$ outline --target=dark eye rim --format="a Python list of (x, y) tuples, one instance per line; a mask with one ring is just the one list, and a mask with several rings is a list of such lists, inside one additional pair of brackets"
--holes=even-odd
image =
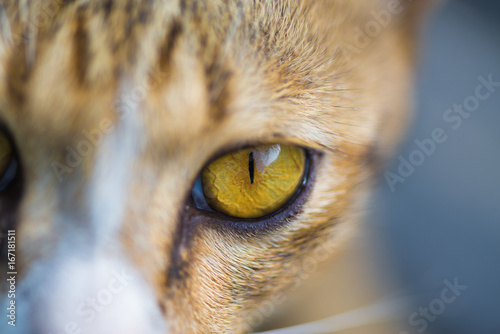
[(23, 195), (24, 183), (24, 177), (22, 171), (22, 163), (18, 149), (13, 136), (4, 123), (0, 122), (0, 133), (6, 137), (12, 148), (12, 156), (6, 173), (0, 177), (2, 186), (0, 193), (0, 254), (2, 254), (2, 258), (6, 257), (7, 246), (6, 239), (8, 230), (15, 229), (19, 212), (19, 206)]
[[(202, 219), (200, 224), (206, 227), (216, 229), (226, 233), (229, 229), (239, 234), (254, 235), (278, 229), (285, 225), (294, 217), (302, 212), (315, 182), (316, 169), (322, 154), (318, 151), (302, 147), (306, 155), (306, 166), (302, 184), (290, 201), (274, 213), (262, 217), (249, 219), (237, 218), (226, 215), (207, 208), (201, 208), (196, 204), (192, 192), (190, 193), (188, 206), (194, 207), (197, 216)], [(200, 182), (198, 177), (197, 182)]]
[(17, 160), (15, 156), (13, 156), (3, 175), (0, 175), (0, 193), (1, 193), (8, 190), (11, 185), (15, 180), (17, 176), (18, 172), (19, 165)]
[(20, 160), (19, 156), (19, 152), (15, 143), (13, 136), (4, 124), (0, 123), (0, 134), (6, 137), (11, 147), (12, 152), (11, 159), (8, 166), (3, 175), (0, 175), (0, 196), (4, 196), (12, 191), (18, 190), (18, 186), (21, 182), (20, 172), (21, 168)]

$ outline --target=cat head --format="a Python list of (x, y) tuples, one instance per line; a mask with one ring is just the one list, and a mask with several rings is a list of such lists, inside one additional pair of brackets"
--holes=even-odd
[(331, 255), (357, 219), (369, 185), (403, 133), (409, 107), (416, 21), (422, 2), (396, 1), (189, 1), (53, 1), (4, 2), (0, 7), (0, 104), (2, 177), (0, 197), (2, 268), (6, 268), (10, 248), (15, 247), (14, 281), (15, 297), (4, 300), (7, 308), (15, 298), (18, 330), (22, 333), (110, 333), (215, 333), (248, 331), (261, 317), (259, 307), (295, 284), (305, 261), (319, 252)]

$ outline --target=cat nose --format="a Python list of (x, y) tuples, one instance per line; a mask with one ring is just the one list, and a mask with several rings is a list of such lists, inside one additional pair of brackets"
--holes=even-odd
[[(141, 274), (132, 266), (113, 254), (94, 254), (84, 255), (71, 252), (63, 257), (43, 264), (43, 270), (32, 269), (19, 285), (18, 326), (13, 327), (13, 333), (20, 334), (107, 334), (111, 333), (130, 334), (142, 333), (147, 334), (168, 334), (166, 324), (153, 291)], [(0, 332), (7, 334), (4, 330)]]

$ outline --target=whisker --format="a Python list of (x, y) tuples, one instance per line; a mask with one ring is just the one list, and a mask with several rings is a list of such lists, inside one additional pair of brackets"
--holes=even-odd
[(326, 334), (335, 333), (344, 330), (351, 329), (368, 325), (391, 321), (395, 321), (401, 318), (403, 307), (406, 303), (407, 299), (398, 299), (394, 300), (383, 300), (355, 310), (340, 314), (321, 320), (300, 325), (274, 330), (256, 333), (253, 334)]

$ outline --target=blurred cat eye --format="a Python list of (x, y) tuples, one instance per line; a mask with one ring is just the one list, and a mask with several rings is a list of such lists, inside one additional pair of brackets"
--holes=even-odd
[(11, 143), (9, 139), (4, 133), (0, 133), (0, 191), (5, 190), (14, 179), (16, 174), (17, 164), (14, 159), (13, 148)]

